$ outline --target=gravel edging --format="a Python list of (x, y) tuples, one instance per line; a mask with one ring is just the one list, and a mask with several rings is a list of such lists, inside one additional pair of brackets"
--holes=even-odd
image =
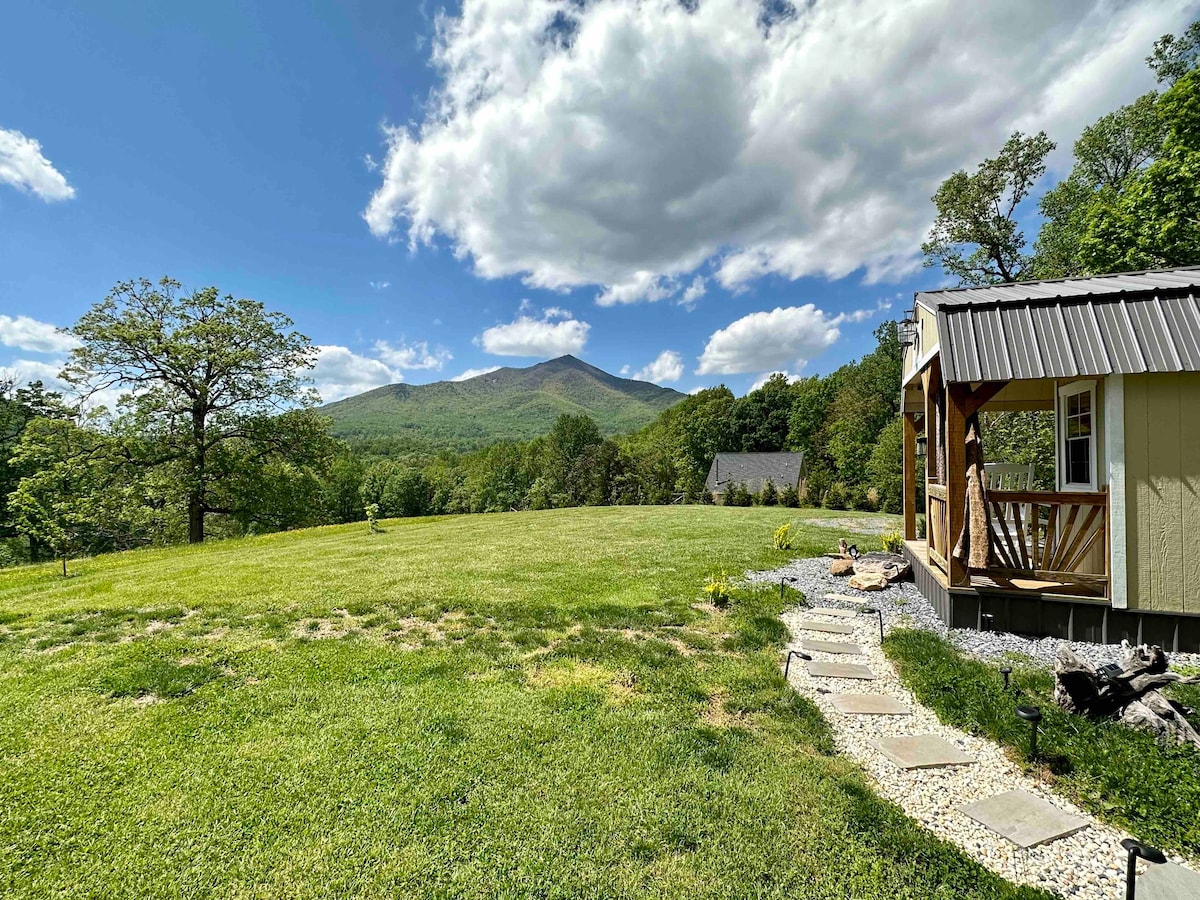
[[(869, 681), (812, 677), (798, 660), (791, 666), (789, 684), (817, 705), (832, 728), (838, 748), (861, 764), (882, 794), (935, 834), (951, 842), (992, 871), (1013, 882), (1041, 887), (1078, 900), (1110, 900), (1124, 895), (1125, 852), (1119, 844), (1124, 834), (1106, 825), (1022, 772), (997, 744), (946, 725), (907, 690), (880, 646), (878, 621), (874, 615), (836, 621), (852, 624), (855, 633), (843, 636), (800, 632), (798, 622), (809, 615), (803, 606), (782, 615), (791, 635), (787, 650), (799, 650), (802, 636), (859, 643), (864, 655), (851, 657), (812, 652), (815, 660), (864, 663), (879, 677)], [(1063, 641), (1030, 639), (1012, 635), (947, 629), (912, 582), (897, 583), (883, 591), (861, 592), (848, 588), (847, 579), (829, 575), (827, 558), (800, 559), (777, 570), (745, 573), (748, 582), (777, 583), (784, 577), (796, 579), (788, 585), (802, 592), (811, 604), (856, 609), (855, 604), (824, 599), (828, 592), (858, 597), (882, 611), (886, 628), (915, 627), (940, 633), (968, 652), (988, 658), (1019, 652), (1049, 665)], [(1090, 823), (1076, 834), (1024, 850), (961, 813), (960, 806), (1017, 788), (1023, 789)], [(975, 765), (901, 771), (871, 743), (882, 736), (936, 734), (977, 759)], [(911, 716), (857, 716), (840, 713), (824, 692), (885, 694), (897, 698), (913, 711)], [(1072, 642), (1072, 649), (1095, 664), (1115, 659), (1117, 647)], [(1200, 664), (1193, 654), (1175, 654), (1171, 659), (1185, 665)]]

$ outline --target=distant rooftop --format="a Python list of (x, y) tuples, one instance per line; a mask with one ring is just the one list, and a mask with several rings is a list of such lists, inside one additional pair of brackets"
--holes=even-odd
[(739, 484), (756, 493), (762, 490), (768, 480), (780, 489), (789, 484), (797, 488), (803, 473), (804, 453), (798, 452), (771, 452), (719, 453), (715, 456), (706, 481), (706, 489), (710, 492), (721, 493), (733, 484)]

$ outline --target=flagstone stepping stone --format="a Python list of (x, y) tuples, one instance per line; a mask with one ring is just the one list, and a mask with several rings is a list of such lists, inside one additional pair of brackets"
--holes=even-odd
[(899, 700), (888, 695), (868, 694), (832, 694), (830, 700), (838, 711), (850, 715), (911, 715), (912, 711)]
[(853, 610), (848, 610), (839, 608), (823, 607), (815, 607), (806, 611), (811, 614), (837, 617), (850, 618), (858, 616), (860, 614)]
[(1087, 820), (1059, 809), (1049, 802), (1026, 791), (1017, 789), (959, 807), (966, 815), (1020, 847), (1025, 849), (1073, 834), (1089, 826)]
[(1138, 877), (1136, 887), (1137, 900), (1193, 900), (1200, 895), (1200, 874), (1172, 862), (1158, 865), (1150, 865), (1147, 871)]
[(797, 629), (834, 634), (853, 634), (854, 628), (850, 624), (838, 622), (826, 622), (808, 619), (797, 622)]
[(806, 651), (827, 653), (834, 654), (861, 655), (864, 650), (857, 644), (811, 639), (804, 639), (802, 643), (802, 649)]
[(868, 598), (835, 593), (828, 593), (824, 595), (823, 599), (827, 600), (853, 603), (862, 605), (868, 603)]
[(888, 737), (874, 742), (876, 747), (891, 761), (899, 767), (905, 769), (930, 768), (976, 763), (975, 759), (940, 737), (928, 735)]
[(878, 677), (868, 666), (857, 664), (814, 661), (805, 664), (810, 676), (817, 677), (844, 678), (869, 680)]

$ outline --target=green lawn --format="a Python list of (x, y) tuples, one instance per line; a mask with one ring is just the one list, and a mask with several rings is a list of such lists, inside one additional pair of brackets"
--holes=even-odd
[[(1190, 747), (1164, 747), (1151, 735), (1108, 721), (1094, 721), (1064, 712), (1052, 701), (1053, 675), (1048, 669), (1014, 660), (1013, 684), (1020, 692), (1020, 700), (1004, 690), (998, 663), (989, 664), (963, 654), (947, 641), (929, 632), (906, 630), (891, 633), (883, 646), (906, 684), (924, 704), (934, 709), (943, 721), (1008, 746), (1015, 757), (1028, 764), (1029, 725), (1014, 715), (1017, 702), (1040, 706), (1045, 717), (1040, 732), (1038, 770), (1082, 807), (1145, 841), (1196, 859), (1200, 854), (1200, 754)], [(1168, 689), (1181, 703), (1194, 704), (1200, 699), (1194, 685)]]
[[(0, 572), (0, 897), (587, 897), (992, 898), (1045, 896), (1004, 883), (924, 832), (874, 795), (857, 767), (835, 755), (821, 715), (786, 686), (777, 669), (783, 631), (777, 586), (739, 591), (726, 612), (700, 605), (705, 575), (780, 564), (787, 555), (768, 548), (773, 528), (789, 516), (783, 509), (645, 508), (573, 510), (389, 522), (381, 535), (355, 525), (75, 562), (65, 581), (50, 566)], [(832, 546), (839, 532), (800, 526), (798, 552), (814, 553)]]

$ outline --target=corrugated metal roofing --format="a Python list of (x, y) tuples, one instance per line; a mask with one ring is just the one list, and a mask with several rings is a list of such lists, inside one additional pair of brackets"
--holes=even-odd
[(778, 489), (790, 484), (796, 488), (803, 472), (803, 451), (792, 452), (769, 452), (719, 453), (714, 457), (706, 482), (707, 491), (720, 493), (731, 484), (739, 484), (754, 492), (759, 492), (769, 479)]
[(1200, 266), (1175, 270), (1049, 282), (1035, 282), (919, 294), (917, 300), (936, 309), (943, 369), (950, 382), (1091, 376), (1126, 373), (1200, 371)]
[(1022, 282), (978, 287), (937, 290), (917, 293), (917, 300), (932, 309), (964, 304), (978, 305), (1039, 300), (1055, 300), (1061, 298), (1106, 294), (1138, 294), (1163, 290), (1187, 289), (1200, 284), (1200, 265), (1173, 269), (1114, 274), (1082, 278)]

